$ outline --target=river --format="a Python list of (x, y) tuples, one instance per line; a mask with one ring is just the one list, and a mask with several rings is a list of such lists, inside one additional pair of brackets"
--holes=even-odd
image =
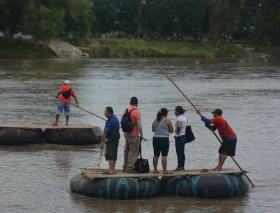
[[(224, 116), (237, 133), (238, 141), (236, 159), (242, 168), (250, 172), (248, 175), (257, 187), (251, 189), (246, 197), (209, 200), (169, 196), (158, 197), (146, 200), (126, 201), (112, 201), (90, 198), (70, 193), (69, 180), (83, 167), (93, 167), (99, 156), (98, 148), (94, 146), (67, 146), (46, 144), (10, 147), (0, 146), (0, 200), (1, 212), (30, 212), (35, 213), (50, 212), (155, 212), (177, 213), (182, 212), (219, 212), (228, 213), (251, 212), (280, 212), (280, 169), (279, 165), (280, 147), (279, 141), (280, 111), (280, 61), (276, 59), (166, 59), (160, 58), (159, 62), (184, 92), (206, 117), (211, 117), (211, 111), (216, 108), (221, 108), (224, 112)], [(219, 144), (215, 137), (206, 129), (193, 108), (180, 93), (157, 68), (151, 59), (105, 59), (79, 60), (57, 59), (35, 60), (4, 60), (0, 59), (0, 106), (1, 110), (0, 123), (54, 123), (57, 101), (51, 96), (35, 90), (2, 75), (10, 75), (17, 79), (56, 94), (65, 79), (69, 79), (82, 108), (102, 116), (106, 106), (112, 106), (119, 119), (124, 109), (128, 107), (131, 96), (138, 97), (143, 122), (144, 136), (148, 139), (152, 138), (151, 125), (159, 109), (165, 107), (171, 110), (168, 117), (175, 121), (173, 110), (178, 104), (184, 106), (189, 121), (197, 138), (193, 143), (186, 145), (186, 169), (201, 168), (214, 168), (217, 163), (217, 151)], [(72, 106), (71, 110), (70, 123), (83, 123), (104, 127), (104, 121)], [(168, 169), (176, 168), (176, 156), (173, 137), (171, 136), (171, 145), (168, 158)], [(143, 157), (152, 160), (153, 152), (151, 140), (143, 143)], [(121, 137), (117, 167), (121, 168), (123, 157), (124, 138)], [(230, 158), (226, 160), (225, 167), (237, 168)], [(103, 160), (101, 166), (107, 168), (107, 163)], [(65, 122), (63, 116), (59, 122)]]

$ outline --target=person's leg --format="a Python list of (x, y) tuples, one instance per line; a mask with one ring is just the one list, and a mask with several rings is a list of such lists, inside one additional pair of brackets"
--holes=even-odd
[(157, 164), (158, 166), (158, 158), (160, 157), (154, 156), (153, 159), (153, 161), (154, 173), (158, 173)]
[(158, 169), (157, 168), (158, 164), (158, 160), (160, 153), (159, 145), (159, 141), (158, 141), (159, 139), (154, 137), (153, 140), (153, 144), (154, 154), (153, 161), (154, 173), (158, 173)]
[(70, 108), (69, 104), (65, 103), (64, 110), (65, 110), (66, 120), (66, 124), (64, 125), (68, 126), (69, 119), (70, 113)]
[(140, 143), (139, 137), (137, 136), (128, 136), (129, 140), (128, 145), (129, 145), (129, 149), (127, 165), (126, 170), (127, 172), (131, 171), (135, 169), (135, 165), (138, 158), (139, 149)]
[(163, 172), (167, 172), (167, 156), (162, 156), (162, 162)]
[(162, 162), (163, 172), (168, 172), (167, 169), (167, 158), (169, 150), (169, 138), (163, 138), (162, 145)]
[(53, 126), (57, 126), (58, 125), (59, 117), (62, 113), (63, 109), (63, 102), (60, 102), (57, 107), (56, 115), (55, 119), (56, 118), (55, 124), (54, 122), (52, 125)]
[(179, 169), (180, 167), (183, 171), (185, 168), (185, 136), (183, 136), (185, 135), (181, 136), (180, 141), (180, 162)]
[(116, 163), (112, 160), (109, 160), (109, 168), (108, 173), (114, 173), (115, 172), (114, 167), (114, 163)]
[(128, 160), (129, 146), (128, 139), (129, 141), (128, 136), (128, 134), (126, 133), (123, 135), (125, 136), (125, 140), (124, 153), (124, 158), (123, 171), (125, 171), (127, 166)]
[(180, 145), (179, 141), (180, 137), (175, 137), (175, 145), (177, 157), (177, 168), (179, 168), (179, 161), (180, 149)]

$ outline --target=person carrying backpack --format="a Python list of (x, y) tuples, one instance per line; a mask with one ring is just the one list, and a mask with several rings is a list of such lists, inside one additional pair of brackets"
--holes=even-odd
[[(132, 173), (137, 173), (139, 172), (135, 170), (135, 165), (138, 157), (140, 142), (143, 138), (143, 133), (141, 119), (141, 114), (138, 108), (137, 109), (138, 104), (138, 100), (136, 97), (132, 97), (130, 103), (130, 107), (125, 110), (121, 121), (122, 131), (123, 129), (125, 139), (124, 156), (124, 162), (123, 169), (125, 172)], [(140, 133), (140, 138), (139, 136)]]
[(80, 107), (75, 93), (73, 89), (70, 86), (70, 81), (65, 79), (64, 84), (60, 89), (60, 90), (57, 95), (56, 98), (59, 98), (60, 95), (60, 101), (57, 107), (56, 115), (56, 119), (55, 123), (52, 124), (52, 126), (57, 126), (58, 124), (60, 114), (61, 116), (62, 114), (64, 109), (64, 113), (66, 116), (66, 127), (68, 124), (69, 119), (70, 107), (71, 97), (74, 97), (76, 104), (78, 108)]

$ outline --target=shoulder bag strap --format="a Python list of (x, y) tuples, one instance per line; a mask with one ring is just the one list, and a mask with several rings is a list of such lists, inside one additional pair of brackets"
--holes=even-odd
[(162, 119), (163, 121), (163, 116), (157, 123), (154, 128), (155, 130), (157, 126), (159, 124)]

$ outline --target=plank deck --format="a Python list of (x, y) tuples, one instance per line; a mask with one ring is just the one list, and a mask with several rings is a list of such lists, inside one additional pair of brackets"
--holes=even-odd
[(201, 173), (201, 169), (186, 170), (183, 172), (176, 173), (170, 174), (163, 174), (161, 170), (160, 173), (154, 175), (152, 171), (148, 173), (128, 173), (124, 172), (120, 169), (116, 169), (116, 174), (110, 175), (106, 174), (102, 174), (107, 170), (105, 169), (101, 169), (85, 168), (81, 168), (81, 173), (86, 177), (90, 179), (101, 178), (137, 178), (158, 177), (162, 177), (164, 176), (168, 177), (177, 176), (194, 176), (201, 175), (230, 174), (240, 174), (241, 172), (242, 171), (228, 168), (224, 169), (221, 171), (212, 171), (214, 170), (208, 168), (209, 172)]
[(71, 124), (67, 126), (63, 125), (64, 124), (60, 124), (57, 126), (51, 126), (51, 124), (0, 124), (0, 128), (18, 128), (31, 129), (35, 128), (44, 129), (67, 129), (72, 128), (81, 129), (79, 128), (86, 129), (93, 129), (94, 127), (88, 124)]

